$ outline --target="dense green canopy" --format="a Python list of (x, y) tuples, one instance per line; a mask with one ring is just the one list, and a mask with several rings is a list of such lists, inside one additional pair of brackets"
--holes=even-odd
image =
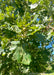
[(50, 50), (45, 48), (46, 44), (47, 46), (51, 40), (51, 37), (54, 36), (54, 1), (52, 0), (0, 0), (0, 73), (3, 75), (23, 75), (23, 73), (32, 73), (32, 72), (34, 73), (39, 72), (37, 73), (45, 72), (50, 60), (51, 52)]

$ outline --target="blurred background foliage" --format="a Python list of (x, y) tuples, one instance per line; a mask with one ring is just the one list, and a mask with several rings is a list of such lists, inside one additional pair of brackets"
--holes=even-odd
[[(54, 53), (53, 55), (54, 47), (54, 1), (52, 0), (0, 0), (0, 71), (1, 75), (25, 75), (31, 73), (40, 73), (44, 72), (47, 73), (47, 72), (49, 73), (54, 71)], [(52, 71), (49, 70), (52, 69)]]

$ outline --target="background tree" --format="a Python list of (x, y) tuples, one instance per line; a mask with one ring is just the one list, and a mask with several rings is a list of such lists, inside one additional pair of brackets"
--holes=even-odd
[[(54, 1), (52, 0), (43, 0), (45, 1), (41, 0), (0, 0), (0, 71), (2, 75), (17, 75), (15, 74), (23, 75), (24, 73), (37, 72), (39, 73), (47, 71), (46, 70), (47, 65), (48, 67), (48, 63), (50, 60), (51, 52), (50, 50), (45, 48), (45, 47), (51, 40), (51, 38), (54, 34), (54, 20), (53, 22), (54, 18)], [(33, 7), (35, 3), (36, 7), (35, 8), (31, 8), (31, 5), (33, 5)]]

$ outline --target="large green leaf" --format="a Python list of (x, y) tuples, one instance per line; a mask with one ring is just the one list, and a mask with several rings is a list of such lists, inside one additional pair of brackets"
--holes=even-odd
[(26, 53), (23, 55), (23, 57), (22, 64), (29, 65), (30, 65), (31, 59), (31, 55)]
[(21, 47), (17, 47), (15, 53), (13, 55), (13, 60), (17, 60), (18, 63), (21, 63), (21, 61), (23, 53), (23, 48)]

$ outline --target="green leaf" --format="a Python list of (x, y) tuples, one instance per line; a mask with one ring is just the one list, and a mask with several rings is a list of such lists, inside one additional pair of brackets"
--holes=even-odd
[(22, 56), (23, 52), (23, 48), (21, 47), (17, 47), (15, 53), (13, 54), (13, 58), (11, 59), (16, 60), (17, 60), (18, 63), (21, 63)]
[(31, 26), (30, 28), (35, 30), (35, 29), (39, 28), (35, 26)]
[(20, 41), (11, 41), (11, 44), (20, 44)]
[(5, 51), (0, 47), (0, 54)]
[(54, 33), (53, 30), (50, 30), (50, 32), (48, 32), (48, 36), (47, 39), (50, 39), (53, 35), (54, 37)]
[(11, 45), (9, 50), (11, 50), (11, 51), (16, 49), (17, 47), (17, 45), (13, 44), (15, 45)]
[(33, 3), (33, 4), (39, 1), (40, 0), (28, 0)]
[(52, 45), (53, 47), (54, 49), (54, 44)]
[(51, 35), (54, 36), (54, 32), (52, 31)]
[(39, 15), (37, 14), (36, 14), (33, 20), (33, 22), (36, 21), (36, 20)]
[(3, 20), (4, 18), (4, 14), (2, 13), (0, 13), (0, 20)]
[(22, 64), (29, 65), (31, 61), (31, 55), (30, 54), (26, 54), (26, 52), (23, 56)]
[(43, 0), (40, 0), (40, 1), (41, 6), (44, 2)]

